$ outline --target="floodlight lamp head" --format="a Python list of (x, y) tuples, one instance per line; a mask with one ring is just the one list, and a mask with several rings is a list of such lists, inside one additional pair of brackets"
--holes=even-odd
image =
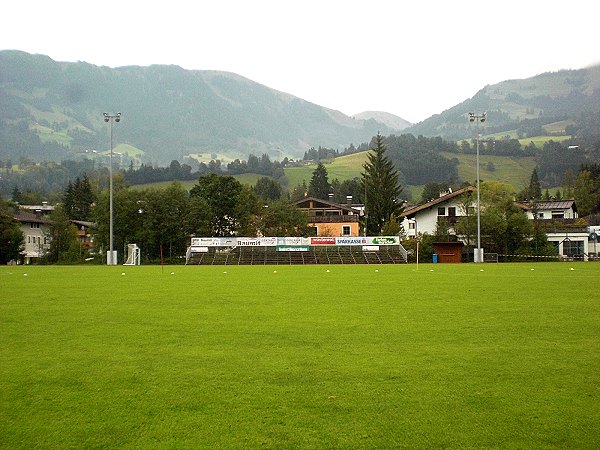
[(121, 113), (119, 112), (117, 113), (116, 114), (115, 121), (118, 122), (121, 120)]

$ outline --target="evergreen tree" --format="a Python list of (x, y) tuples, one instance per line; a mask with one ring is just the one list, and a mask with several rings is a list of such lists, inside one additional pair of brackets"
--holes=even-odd
[(12, 196), (11, 197), (13, 202), (21, 203), (22, 201), (22, 193), (19, 189), (18, 186), (15, 185), (15, 186), (12, 192)]
[(279, 182), (268, 177), (262, 177), (258, 179), (253, 189), (257, 196), (263, 200), (268, 201), (273, 201), (277, 200), (281, 197), (282, 193), (282, 188)]
[(5, 264), (12, 260), (18, 260), (23, 249), (24, 245), (24, 238), (18, 222), (14, 219), (12, 210), (7, 203), (0, 201), (0, 264)]
[(376, 235), (380, 233), (385, 223), (390, 221), (393, 217), (397, 217), (404, 209), (400, 196), (402, 189), (398, 179), (399, 175), (392, 162), (385, 154), (386, 148), (383, 142), (383, 138), (379, 133), (375, 140), (375, 146), (368, 154), (368, 161), (363, 165), (364, 171), (362, 174), (362, 189), (366, 194), (365, 205), (367, 216), (367, 232), (371, 235)]
[(541, 187), (538, 176), (537, 170), (535, 167), (530, 177), (529, 190), (528, 188), (529, 199), (534, 200), (539, 200), (542, 196)]
[(75, 263), (83, 260), (85, 255), (78, 238), (77, 227), (70, 222), (63, 208), (59, 206), (50, 214), (51, 223), (49, 227), (48, 235), (50, 242), (50, 246), (44, 256), (44, 261), (52, 263)]
[(69, 219), (80, 220), (89, 220), (91, 215), (91, 209), (96, 200), (96, 197), (92, 190), (90, 182), (85, 174), (82, 180), (77, 176), (75, 183), (68, 182), (68, 184), (63, 194), (63, 201), (65, 213)]
[(326, 169), (324, 165), (319, 162), (316, 169), (313, 171), (312, 178), (309, 184), (308, 189), (309, 196), (321, 199), (327, 200), (330, 192), (331, 192), (331, 186), (328, 180), (328, 174)]

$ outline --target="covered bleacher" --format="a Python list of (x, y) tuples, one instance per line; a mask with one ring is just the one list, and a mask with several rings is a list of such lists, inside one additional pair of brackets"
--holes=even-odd
[(407, 255), (397, 236), (389, 237), (324, 237), (302, 238), (298, 237), (238, 238), (192, 238), (191, 244), (186, 253), (186, 265), (271, 265), (336, 264), (393, 264), (406, 263)]

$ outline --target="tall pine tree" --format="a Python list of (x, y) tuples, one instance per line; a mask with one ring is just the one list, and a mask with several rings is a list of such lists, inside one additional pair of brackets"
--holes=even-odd
[(69, 219), (80, 220), (89, 220), (91, 215), (91, 210), (92, 204), (96, 201), (96, 197), (92, 190), (89, 180), (85, 174), (81, 180), (78, 176), (74, 184), (69, 181), (67, 186), (63, 195), (64, 209), (66, 214)]
[(331, 190), (331, 186), (328, 180), (328, 174), (326, 169), (324, 165), (320, 162), (319, 162), (316, 169), (313, 171), (312, 178), (309, 184), (308, 188), (308, 192), (310, 196), (321, 199), (327, 200), (329, 196)]
[(541, 187), (538, 176), (537, 170), (538, 169), (534, 168), (531, 175), (530, 180), (528, 191), (530, 201), (531, 200), (540, 200), (542, 196)]
[(386, 149), (382, 136), (378, 134), (375, 140), (375, 145), (368, 154), (368, 160), (363, 166), (364, 170), (362, 174), (362, 189), (365, 193), (365, 206), (367, 217), (366, 223), (368, 235), (379, 235), (385, 223), (390, 222), (392, 218), (397, 218), (404, 208), (402, 202), (399, 197), (402, 191), (397, 170), (395, 169), (392, 161), (385, 155)]

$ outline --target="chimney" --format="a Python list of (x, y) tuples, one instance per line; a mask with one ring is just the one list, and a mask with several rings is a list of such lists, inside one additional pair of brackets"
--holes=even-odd
[(329, 193), (328, 195), (329, 201), (333, 202), (334, 194), (335, 193)]
[(347, 195), (346, 197), (346, 201), (348, 205), (351, 205), (352, 203), (353, 198), (352, 195)]

